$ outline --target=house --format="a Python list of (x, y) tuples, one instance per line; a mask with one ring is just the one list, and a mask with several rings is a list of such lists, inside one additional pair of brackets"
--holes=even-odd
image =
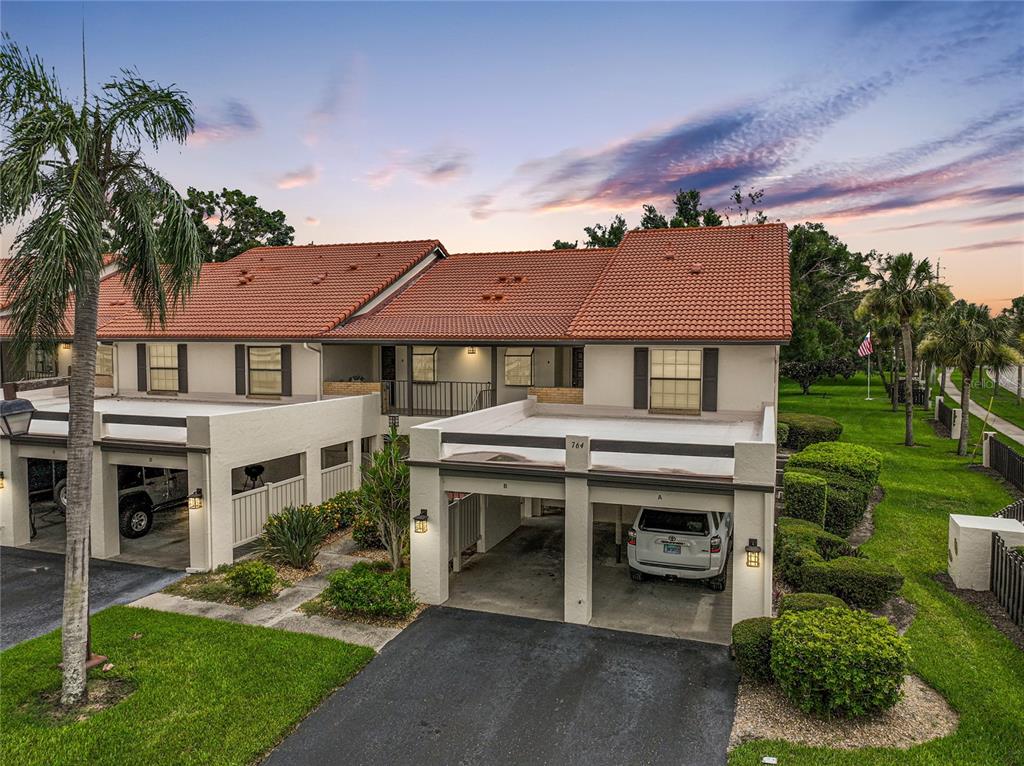
[[(412, 535), (412, 583), (423, 600), (444, 604), (472, 579), (460, 571), (464, 549), (484, 553), (540, 521), (545, 509), (565, 508), (558, 617), (583, 623), (595, 620), (594, 529), (621, 531), (642, 504), (733, 513), (735, 532), (728, 609), (715, 607), (726, 623), (770, 611), (775, 432), (779, 347), (791, 335), (787, 235), (783, 224), (629, 232), (617, 249), (450, 254), (438, 240), (253, 249), (225, 263), (207, 264), (186, 308), (173, 314), (163, 329), (150, 328), (119, 292), (116, 273), (102, 280), (99, 338), (110, 360), (97, 422), (99, 498), (109, 518), (93, 535), (97, 555), (117, 555), (115, 461), (155, 459), (189, 470), (189, 486), (202, 491), (203, 507), (188, 523), (190, 565), (201, 570), (228, 561), (282, 503), (311, 502), (358, 481), (359, 459), (393, 423), (412, 438), (413, 515), (427, 514), (427, 532)], [(0, 442), (8, 477), (19, 455), (58, 455), (67, 395), (49, 389), (35, 397), (42, 417), (28, 437)], [(15, 501), (0, 502), (5, 545), (25, 543), (24, 496)], [(259, 462), (271, 487), (256, 500), (242, 480), (242, 468)], [(766, 551), (756, 572), (746, 566), (742, 550), (753, 539)]]

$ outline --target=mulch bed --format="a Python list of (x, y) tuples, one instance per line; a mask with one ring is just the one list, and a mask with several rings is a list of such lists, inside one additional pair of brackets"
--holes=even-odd
[[(321, 565), (316, 561), (310, 569), (297, 569), (281, 563), (266, 561), (275, 570), (278, 578), (270, 595), (256, 598), (243, 596), (226, 581), (227, 572), (217, 571), (192, 574), (164, 588), (163, 592), (199, 601), (209, 601), (243, 607), (249, 609), (274, 600), (286, 588), (290, 587), (303, 580), (316, 575), (322, 570)], [(264, 560), (257, 556), (247, 560)]]
[(878, 504), (880, 504), (884, 498), (884, 490), (880, 485), (876, 485), (869, 498), (866, 510), (862, 518), (846, 538), (849, 543), (855, 547), (858, 547), (869, 539), (874, 533), (873, 513)]
[(47, 722), (58, 725), (84, 721), (102, 711), (112, 707), (125, 699), (135, 691), (135, 685), (125, 678), (95, 678), (88, 681), (86, 702), (80, 706), (66, 707), (60, 703), (61, 689), (40, 693), (36, 699), (22, 704), (21, 710), (33, 713)]
[(1009, 482), (999, 473), (993, 469), (976, 464), (967, 466), (967, 470), (973, 471), (984, 474), (998, 483), (1010, 494), (1014, 501), (1024, 498), (1024, 493), (1015, 486)]
[(396, 619), (368, 616), (337, 609), (324, 602), (319, 596), (302, 604), (299, 608), (303, 613), (328, 617), (336, 620), (354, 622), (379, 627), (403, 629), (416, 620), (421, 613), (427, 608), (427, 604), (419, 604), (415, 610), (408, 618)]
[(958, 725), (959, 717), (941, 695), (915, 676), (907, 675), (904, 681), (904, 697), (890, 711), (858, 719), (821, 719), (803, 713), (793, 705), (779, 688), (772, 684), (744, 679), (739, 685), (736, 713), (730, 738), (729, 749), (752, 740), (777, 739), (806, 745), (845, 749), (879, 747), (904, 749), (951, 734)]
[(1014, 623), (1007, 612), (999, 603), (992, 591), (977, 591), (957, 588), (947, 573), (934, 574), (934, 579), (941, 584), (949, 592), (976, 608), (984, 614), (997, 630), (1004, 634), (1019, 650), (1024, 651), (1024, 631)]

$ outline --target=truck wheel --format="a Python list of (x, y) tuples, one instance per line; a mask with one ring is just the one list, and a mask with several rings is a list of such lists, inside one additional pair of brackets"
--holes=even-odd
[(712, 590), (718, 592), (724, 591), (726, 587), (727, 579), (726, 569), (724, 567), (721, 573), (707, 580), (708, 587)]
[(119, 523), (120, 533), (125, 537), (131, 539), (140, 538), (149, 532), (153, 524), (153, 513), (147, 501), (128, 499), (121, 503), (121, 508), (119, 516)]
[(636, 582), (643, 582), (645, 578), (644, 573), (631, 567), (629, 568), (631, 579)]
[(53, 495), (53, 499), (61, 513), (66, 515), (67, 505), (67, 484), (66, 479), (62, 479), (54, 486)]

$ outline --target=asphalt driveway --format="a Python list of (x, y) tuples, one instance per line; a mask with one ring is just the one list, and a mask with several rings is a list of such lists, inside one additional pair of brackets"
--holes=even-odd
[[(6, 648), (59, 627), (61, 619), (65, 557), (61, 554), (7, 547), (0, 550), (0, 648)], [(90, 611), (95, 612), (114, 604), (124, 604), (156, 591), (184, 576), (184, 572), (96, 559), (92, 559), (90, 570)]]
[(313, 763), (362, 764), (587, 764), (724, 764), (736, 696), (737, 674), (724, 646), (434, 606), (388, 645), (358, 676), (324, 702), (265, 761), (266, 766), (287, 766)]

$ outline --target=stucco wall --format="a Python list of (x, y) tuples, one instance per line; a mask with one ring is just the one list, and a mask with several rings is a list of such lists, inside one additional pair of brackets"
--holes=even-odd
[(620, 345), (587, 345), (584, 352), (584, 405), (633, 407), (633, 346)]
[(521, 525), (521, 502), (519, 498), (489, 495), (484, 498), (484, 504), (481, 528), (481, 539), (477, 549), (483, 552), (492, 548), (513, 533)]

